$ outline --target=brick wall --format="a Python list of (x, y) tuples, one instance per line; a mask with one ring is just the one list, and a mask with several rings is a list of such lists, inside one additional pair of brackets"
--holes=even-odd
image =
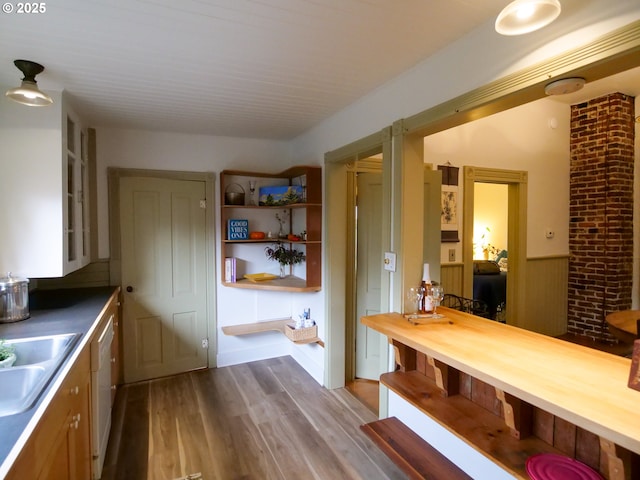
[(607, 342), (616, 342), (608, 332), (605, 321), (606, 313), (631, 308), (633, 237), (634, 115), (634, 98), (620, 93), (614, 93), (571, 107), (570, 174), (569, 276), (568, 303), (568, 332)]

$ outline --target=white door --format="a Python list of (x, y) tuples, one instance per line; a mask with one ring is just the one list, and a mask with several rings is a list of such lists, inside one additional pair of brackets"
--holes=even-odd
[(423, 250), (423, 263), (429, 263), (431, 278), (434, 281), (441, 282), (440, 273), (441, 255), (441, 176), (438, 171), (425, 168), (424, 173), (424, 200), (423, 207), (424, 211)]
[(124, 293), (124, 370), (126, 383), (169, 375), (207, 366), (207, 319), (205, 223), (205, 182), (141, 177), (123, 177), (120, 182), (120, 210), (122, 265), (122, 282)]
[(380, 373), (380, 334), (364, 325), (359, 320), (362, 316), (380, 313), (381, 291), (382, 245), (382, 173), (357, 173), (357, 230), (356, 317), (356, 360), (355, 377), (360, 378), (378, 380)]

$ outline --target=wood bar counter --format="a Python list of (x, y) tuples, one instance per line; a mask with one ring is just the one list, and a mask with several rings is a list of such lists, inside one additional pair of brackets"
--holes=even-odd
[[(627, 387), (631, 360), (539, 334), (442, 307), (443, 318), (424, 325), (414, 325), (400, 314), (392, 313), (361, 317), (363, 324), (387, 336), (396, 351), (397, 371), (382, 375), (381, 382), (479, 451), (519, 478), (528, 478), (524, 470), (524, 460), (528, 455), (544, 451), (562, 453), (584, 461), (590, 459), (590, 465), (611, 480), (639, 478), (640, 450), (640, 393)], [(474, 429), (455, 424), (452, 408), (467, 410), (468, 418), (478, 417), (477, 404), (494, 412), (485, 414), (495, 417), (509, 433), (499, 447), (464, 431)], [(480, 400), (468, 390), (474, 382), (481, 386), (476, 389), (493, 398)], [(578, 440), (564, 441), (562, 431), (571, 431)]]

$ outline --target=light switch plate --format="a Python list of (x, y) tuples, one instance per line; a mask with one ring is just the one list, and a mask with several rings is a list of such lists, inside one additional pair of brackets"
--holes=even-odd
[(384, 268), (385, 270), (395, 272), (396, 270), (396, 254), (391, 252), (385, 252), (384, 255)]

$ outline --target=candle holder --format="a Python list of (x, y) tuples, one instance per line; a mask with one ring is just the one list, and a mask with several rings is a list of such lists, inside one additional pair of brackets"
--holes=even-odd
[(256, 185), (256, 181), (254, 180), (250, 180), (249, 183), (249, 196), (248, 205), (253, 206), (257, 205), (256, 204), (254, 194), (255, 196)]

